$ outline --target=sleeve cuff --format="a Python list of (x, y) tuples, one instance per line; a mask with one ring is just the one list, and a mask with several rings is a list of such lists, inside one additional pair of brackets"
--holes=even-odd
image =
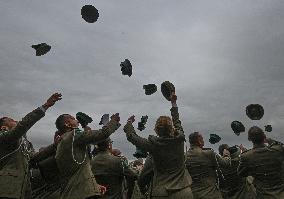
[(39, 109), (43, 112), (45, 113), (47, 111), (42, 107), (44, 106), (40, 106)]

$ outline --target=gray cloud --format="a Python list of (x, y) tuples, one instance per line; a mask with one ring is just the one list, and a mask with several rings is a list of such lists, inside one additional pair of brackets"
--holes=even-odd
[[(251, 0), (243, 1), (182, 1), (177, 2), (166, 0), (149, 1), (127, 0), (91, 1), (83, 2), (72, 0), (57, 1), (53, 0), (46, 2), (12, 0), (14, 1), (0, 1), (0, 60), (0, 96), (0, 114), (19, 119), (35, 107), (41, 105), (49, 95), (55, 91), (61, 91), (64, 99), (48, 112), (45, 118), (33, 127), (29, 136), (37, 147), (49, 144), (55, 131), (54, 122), (57, 116), (62, 113), (74, 114), (79, 111), (86, 112), (96, 119), (93, 128), (97, 128), (101, 114), (121, 112), (122, 123), (132, 114), (137, 115), (137, 121), (142, 115), (149, 114), (148, 130), (140, 134), (146, 136), (153, 132), (154, 124), (159, 115), (169, 115), (169, 104), (159, 92), (151, 96), (145, 96), (141, 85), (151, 83), (161, 84), (164, 80), (170, 80), (176, 85), (182, 121), (187, 135), (194, 131), (201, 131), (207, 140), (210, 133), (219, 133), (225, 142), (231, 144), (243, 144), (250, 146), (244, 133), (239, 137), (234, 136), (230, 127), (231, 120), (242, 120), (246, 126), (272, 124), (274, 131), (268, 135), (283, 141), (283, 129), (284, 109), (283, 100), (284, 92), (283, 45), (284, 39), (283, 35), (284, 1)], [(96, 24), (88, 24), (81, 19), (80, 10), (84, 4), (94, 4), (100, 12), (100, 16)], [(265, 114), (261, 121), (253, 122), (245, 116), (245, 106), (251, 103), (259, 103), (264, 106)], [(127, 141), (121, 127), (113, 136), (115, 147), (119, 147), (129, 158), (135, 149)], [(121, 75), (119, 63), (129, 57), (134, 67), (134, 73), (130, 78)], [(38, 58), (30, 45), (45, 42), (52, 46), (51, 52)], [(215, 148), (207, 142), (209, 147)]]

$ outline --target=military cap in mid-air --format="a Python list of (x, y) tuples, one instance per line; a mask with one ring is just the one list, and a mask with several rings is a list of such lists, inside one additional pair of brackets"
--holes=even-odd
[(214, 144), (218, 143), (221, 139), (221, 137), (216, 134), (210, 134), (209, 142), (212, 144)]
[(31, 45), (33, 46), (30, 46), (36, 50), (36, 56), (40, 56), (44, 55), (48, 52), (50, 51), (51, 47), (51, 46), (45, 43), (39, 43), (41, 44)]
[(258, 104), (251, 104), (247, 106), (246, 109), (246, 115), (252, 120), (259, 120), (263, 117), (264, 113), (264, 110), (262, 106)]
[(155, 93), (157, 90), (157, 86), (154, 84), (146, 84), (148, 85), (143, 85), (143, 89), (145, 90), (145, 94), (147, 95), (151, 95)]
[(129, 60), (127, 59), (124, 60), (126, 61), (121, 62), (120, 67), (121, 65), (121, 70), (123, 75), (128, 75), (130, 77), (132, 74), (132, 66)]
[(134, 154), (132, 155), (138, 159), (141, 158), (146, 158), (148, 154), (148, 153), (139, 148), (136, 147), (136, 150)]
[(267, 126), (263, 126), (265, 127), (265, 131), (267, 132), (271, 132), (272, 130), (272, 126), (270, 125), (265, 125)]
[(139, 121), (138, 124), (138, 130), (143, 131), (145, 128), (146, 123), (147, 123), (148, 118), (147, 114), (146, 116), (142, 116), (141, 119), (140, 123)]
[(94, 6), (90, 5), (84, 5), (81, 9), (81, 13), (82, 17), (85, 21), (89, 23), (93, 23), (96, 22), (99, 16), (99, 12), (98, 11)]
[(83, 128), (87, 126), (87, 125), (93, 121), (93, 119), (91, 117), (84, 113), (80, 112), (79, 111), (76, 115), (76, 118), (79, 122)]
[(106, 126), (106, 125), (109, 121), (109, 114), (104, 114), (101, 118), (100, 123), (99, 121), (99, 125), (101, 125)]
[(241, 134), (239, 133), (245, 132), (245, 126), (239, 121), (234, 121), (231, 123), (231, 127), (234, 133), (238, 136)]
[(233, 158), (237, 157), (241, 154), (241, 150), (239, 146), (235, 145), (236, 146), (229, 147), (228, 150), (230, 153), (230, 157)]
[(175, 92), (175, 88), (173, 84), (171, 82), (167, 81), (166, 81), (162, 83), (161, 86), (161, 91), (164, 97), (169, 101), (172, 99), (170, 99), (172, 92)]

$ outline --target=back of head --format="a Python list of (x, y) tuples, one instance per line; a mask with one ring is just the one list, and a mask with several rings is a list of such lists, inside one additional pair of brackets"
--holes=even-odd
[(262, 129), (257, 126), (254, 126), (250, 128), (248, 132), (248, 139), (250, 142), (251, 140), (253, 144), (260, 144), (264, 143), (264, 141), (266, 137)]
[(156, 122), (155, 129), (156, 134), (160, 137), (174, 137), (174, 130), (172, 121), (170, 117), (166, 116), (160, 116), (157, 120)]
[(223, 153), (224, 149), (228, 149), (230, 147), (226, 144), (223, 144), (219, 146), (218, 150), (220, 155), (223, 156)]

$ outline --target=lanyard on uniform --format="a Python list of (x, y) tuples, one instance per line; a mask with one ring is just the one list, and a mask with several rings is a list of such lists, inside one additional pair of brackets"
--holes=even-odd
[[(23, 139), (21, 139), (21, 142), (18, 148), (11, 152), (7, 154), (0, 158), (0, 162), (1, 161), (11, 155), (15, 153), (20, 149), (22, 144), (23, 144)], [(3, 131), (6, 132), (8, 131)]]
[(72, 156), (73, 160), (76, 164), (80, 165), (84, 163), (86, 159), (86, 155), (88, 155), (86, 153), (87, 147), (86, 145), (85, 154), (83, 160), (80, 162), (75, 159), (74, 152), (74, 147), (75, 133), (75, 128), (73, 131), (72, 146), (71, 151), (72, 149)]

